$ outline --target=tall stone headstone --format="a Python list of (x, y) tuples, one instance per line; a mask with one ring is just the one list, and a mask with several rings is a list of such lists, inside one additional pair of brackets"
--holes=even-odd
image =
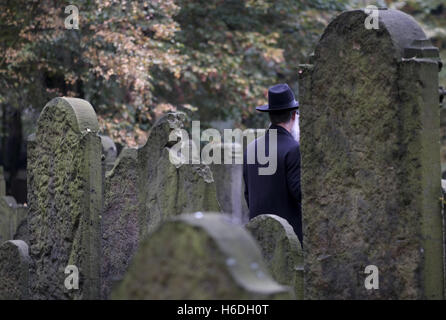
[(23, 240), (10, 240), (2, 243), (0, 247), (0, 300), (18, 300), (29, 299), (28, 281), (30, 261), (31, 262), (28, 252), (28, 246)]
[[(30, 270), (30, 288), (33, 299), (93, 299), (99, 297), (99, 262), (100, 240), (99, 218), (102, 207), (101, 141), (97, 133), (99, 128), (97, 118), (92, 106), (85, 100), (73, 98), (55, 98), (46, 105), (38, 119), (36, 135), (31, 140), (28, 146), (28, 193), (29, 211), (28, 220), (30, 255), (35, 263)], [(68, 290), (64, 284), (66, 276), (65, 270), (68, 265), (75, 265), (79, 272), (79, 290)]]
[(287, 288), (276, 283), (270, 276), (262, 259), (260, 251), (251, 235), (241, 226), (232, 223), (230, 217), (220, 214), (215, 214), (198, 212), (190, 215), (181, 215), (164, 223), (155, 231), (148, 236), (141, 245), (123, 281), (112, 294), (112, 298), (117, 299), (284, 299), (292, 297), (292, 292)]
[[(375, 298), (388, 299), (443, 298), (443, 267), (442, 222), (439, 198), (441, 194), (440, 181), (438, 84), (439, 61), (437, 48), (432, 47), (424, 32), (412, 17), (397, 10), (379, 10), (379, 29), (366, 28), (368, 15), (362, 10), (344, 12), (329, 24), (316, 47), (311, 65), (301, 66), (299, 87), (300, 103), (305, 279), (305, 299), (362, 299)], [(370, 265), (376, 266), (379, 273), (379, 290), (365, 288), (366, 279), (365, 268)]]
[(137, 149), (129, 148), (123, 149), (112, 170), (108, 172), (105, 178), (105, 188), (104, 209), (101, 220), (102, 224), (101, 279), (101, 297), (105, 299), (108, 298), (114, 283), (122, 279), (135, 252), (138, 246), (139, 242), (140, 227), (138, 219), (137, 174)]
[(108, 171), (112, 169), (114, 165), (114, 163), (117, 157), (117, 148), (114, 142), (111, 138), (107, 136), (101, 135), (100, 138), (101, 138), (102, 150), (102, 158), (105, 171)]
[(286, 285), (294, 289), (296, 299), (301, 300), (304, 298), (303, 293), (304, 288), (303, 269), (303, 254), (301, 245), (291, 225), (284, 219), (276, 215), (265, 214), (255, 217), (246, 224), (246, 229), (250, 232), (259, 245), (264, 259), (271, 274), (276, 281), (282, 285)]
[(172, 163), (170, 155), (174, 151), (170, 150), (177, 142), (170, 140), (171, 133), (175, 134), (184, 128), (185, 117), (184, 113), (168, 113), (157, 121), (150, 132), (146, 144), (138, 150), (138, 197), (141, 208), (140, 224), (148, 228), (141, 231), (144, 234), (153, 230), (163, 221), (171, 217), (185, 212), (202, 211), (221, 211), (217, 198), (215, 185), (211, 171), (207, 165), (184, 163)]
[[(243, 205), (245, 201), (244, 197), (243, 174), (243, 165), (238, 162), (237, 158), (242, 159), (243, 150), (241, 145), (237, 143), (218, 143), (212, 148), (215, 150), (219, 150), (221, 156), (220, 163), (214, 163), (210, 165), (216, 187), (218, 200), (223, 212), (230, 212), (235, 220), (245, 224), (249, 219), (249, 213)], [(226, 158), (232, 162), (226, 163), (225, 158)]]

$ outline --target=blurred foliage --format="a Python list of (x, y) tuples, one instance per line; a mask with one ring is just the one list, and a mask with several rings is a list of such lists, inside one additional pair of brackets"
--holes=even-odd
[[(306, 61), (320, 35), (332, 17), (345, 9), (363, 7), (374, 2), (354, 0), (158, 0), (119, 1), (115, 0), (74, 0), (69, 2), (79, 8), (79, 30), (68, 30), (63, 26), (68, 14), (63, 12), (68, 2), (59, 0), (0, 0), (0, 103), (22, 110), (34, 109), (38, 111), (54, 96), (73, 96), (87, 99), (95, 107), (103, 131), (118, 141), (132, 146), (144, 143), (149, 128), (161, 113), (171, 110), (181, 110), (205, 122), (233, 119), (236, 126), (260, 126), (265, 124), (266, 117), (255, 113), (255, 106), (266, 103), (267, 88), (275, 83), (288, 82), (297, 93), (297, 66)], [(374, 1), (379, 5), (397, 8), (414, 16), (422, 25), (437, 47), (442, 48), (443, 59), (446, 51), (446, 8), (441, 0), (414, 0), (410, 1)], [(443, 70), (442, 77), (443, 84), (446, 77)]]

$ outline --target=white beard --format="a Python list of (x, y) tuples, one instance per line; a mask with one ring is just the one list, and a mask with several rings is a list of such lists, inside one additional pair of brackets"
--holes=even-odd
[(300, 135), (299, 118), (299, 114), (296, 114), (296, 118), (294, 122), (293, 126), (291, 130), (291, 133), (295, 140), (298, 142), (300, 141)]

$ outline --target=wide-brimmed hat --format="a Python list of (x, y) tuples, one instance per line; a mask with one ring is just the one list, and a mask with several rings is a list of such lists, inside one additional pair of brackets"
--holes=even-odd
[(256, 106), (256, 110), (264, 112), (269, 112), (287, 110), (298, 109), (299, 105), (298, 101), (295, 100), (294, 94), (290, 88), (287, 84), (278, 84), (268, 89), (268, 104), (257, 107)]

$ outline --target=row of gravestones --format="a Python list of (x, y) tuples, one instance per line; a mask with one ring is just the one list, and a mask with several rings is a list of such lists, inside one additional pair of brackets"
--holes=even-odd
[[(91, 105), (84, 100), (71, 98), (55, 98), (47, 104), (39, 117), (36, 134), (30, 136), (28, 144), (28, 208), (17, 209), (14, 205), (8, 215), (23, 223), (18, 227), (11, 217), (7, 224), (9, 231), (5, 234), (0, 252), (0, 298), (61, 299), (108, 299), (114, 287), (118, 288), (116, 298), (206, 297), (210, 298), (303, 297), (302, 255), (298, 241), (287, 222), (273, 216), (252, 221), (253, 233), (265, 250), (266, 266), (257, 244), (245, 229), (224, 214), (195, 214), (200, 218), (192, 219), (188, 216), (172, 219), (184, 212), (219, 212), (220, 208), (211, 171), (206, 165), (173, 165), (168, 157), (172, 154), (170, 135), (177, 129), (183, 128), (185, 119), (182, 113), (171, 113), (161, 118), (151, 130), (146, 144), (138, 149), (124, 149), (115, 162), (116, 150), (110, 140), (98, 136), (98, 125), (96, 115)], [(141, 272), (141, 291), (136, 294), (132, 283), (135, 271), (125, 276), (133, 260), (132, 270), (143, 268), (138, 261), (151, 264), (153, 273)], [(80, 274), (78, 288), (66, 287), (67, 266), (75, 266)], [(176, 275), (172, 280), (184, 283), (180, 288), (173, 281), (166, 287), (166, 279), (161, 269)], [(275, 282), (267, 270), (268, 266), (279, 282), (295, 288), (295, 293)], [(213, 290), (190, 291), (190, 286), (195, 286), (204, 283)], [(158, 286), (165, 287), (163, 292), (149, 291)], [(182, 229), (185, 233), (168, 231)], [(1, 208), (0, 217), (6, 216)], [(221, 278), (216, 284), (213, 278)], [(138, 249), (140, 253), (133, 259)]]
[[(329, 24), (317, 45), (310, 64), (300, 66), (299, 81), (302, 169), (302, 202), (305, 271), (304, 294), (307, 299), (342, 299), (351, 298), (412, 299), (421, 298), (440, 299), (444, 297), (444, 226), (441, 205), (438, 87), (438, 72), (442, 65), (438, 53), (414, 19), (400, 11), (383, 9), (378, 12), (378, 28), (366, 28), (367, 14), (362, 10), (345, 11)], [(30, 144), (28, 222), (31, 265), (29, 277), (32, 298), (84, 298), (101, 296), (99, 291), (110, 292), (114, 276), (119, 280), (121, 271), (111, 271), (101, 291), (99, 259), (101, 242), (122, 244), (122, 250), (133, 251), (141, 236), (153, 230), (152, 239), (144, 241), (128, 274), (116, 290), (116, 297), (128, 297), (132, 291), (135, 297), (145, 297), (151, 290), (140, 274), (150, 270), (150, 282), (168, 283), (172, 273), (161, 271), (158, 265), (174, 263), (168, 256), (178, 257), (177, 271), (187, 279), (198, 271), (203, 286), (211, 291), (215, 273), (238, 280), (239, 287), (252, 288), (259, 285), (264, 265), (256, 261), (249, 247), (232, 243), (231, 238), (243, 238), (241, 228), (231, 227), (213, 216), (182, 216), (157, 229), (166, 212), (171, 216), (184, 211), (216, 211), (211, 204), (216, 201), (215, 191), (209, 191), (208, 168), (188, 166), (172, 167), (167, 159), (169, 151), (168, 131), (182, 123), (176, 115), (170, 115), (153, 129), (146, 147), (125, 152), (106, 178), (105, 198), (102, 194), (99, 142), (96, 118), (81, 105), (86, 102), (58, 98), (42, 113), (37, 134)], [(66, 292), (55, 283), (63, 283), (63, 271), (67, 264), (76, 264), (84, 275), (82, 289), (75, 293)], [(369, 265), (380, 271), (372, 288), (365, 285), (364, 274)], [(272, 283), (263, 282), (261, 292), (280, 292)], [(136, 229), (119, 237), (121, 224)], [(117, 250), (109, 259), (111, 265), (123, 255)], [(119, 167), (130, 167), (123, 176), (119, 176)], [(103, 216), (99, 221), (102, 204), (106, 207)], [(207, 261), (208, 253), (214, 254), (215, 260)], [(152, 256), (156, 257), (157, 265), (150, 265)], [(201, 260), (209, 266), (200, 270)], [(182, 282), (173, 277), (173, 286)], [(191, 241), (191, 246), (184, 247), (185, 240)], [(197, 208), (190, 205), (190, 201), (200, 204)], [(137, 218), (129, 212), (137, 211)], [(107, 222), (107, 214), (114, 217)], [(96, 232), (101, 225), (102, 233)]]

